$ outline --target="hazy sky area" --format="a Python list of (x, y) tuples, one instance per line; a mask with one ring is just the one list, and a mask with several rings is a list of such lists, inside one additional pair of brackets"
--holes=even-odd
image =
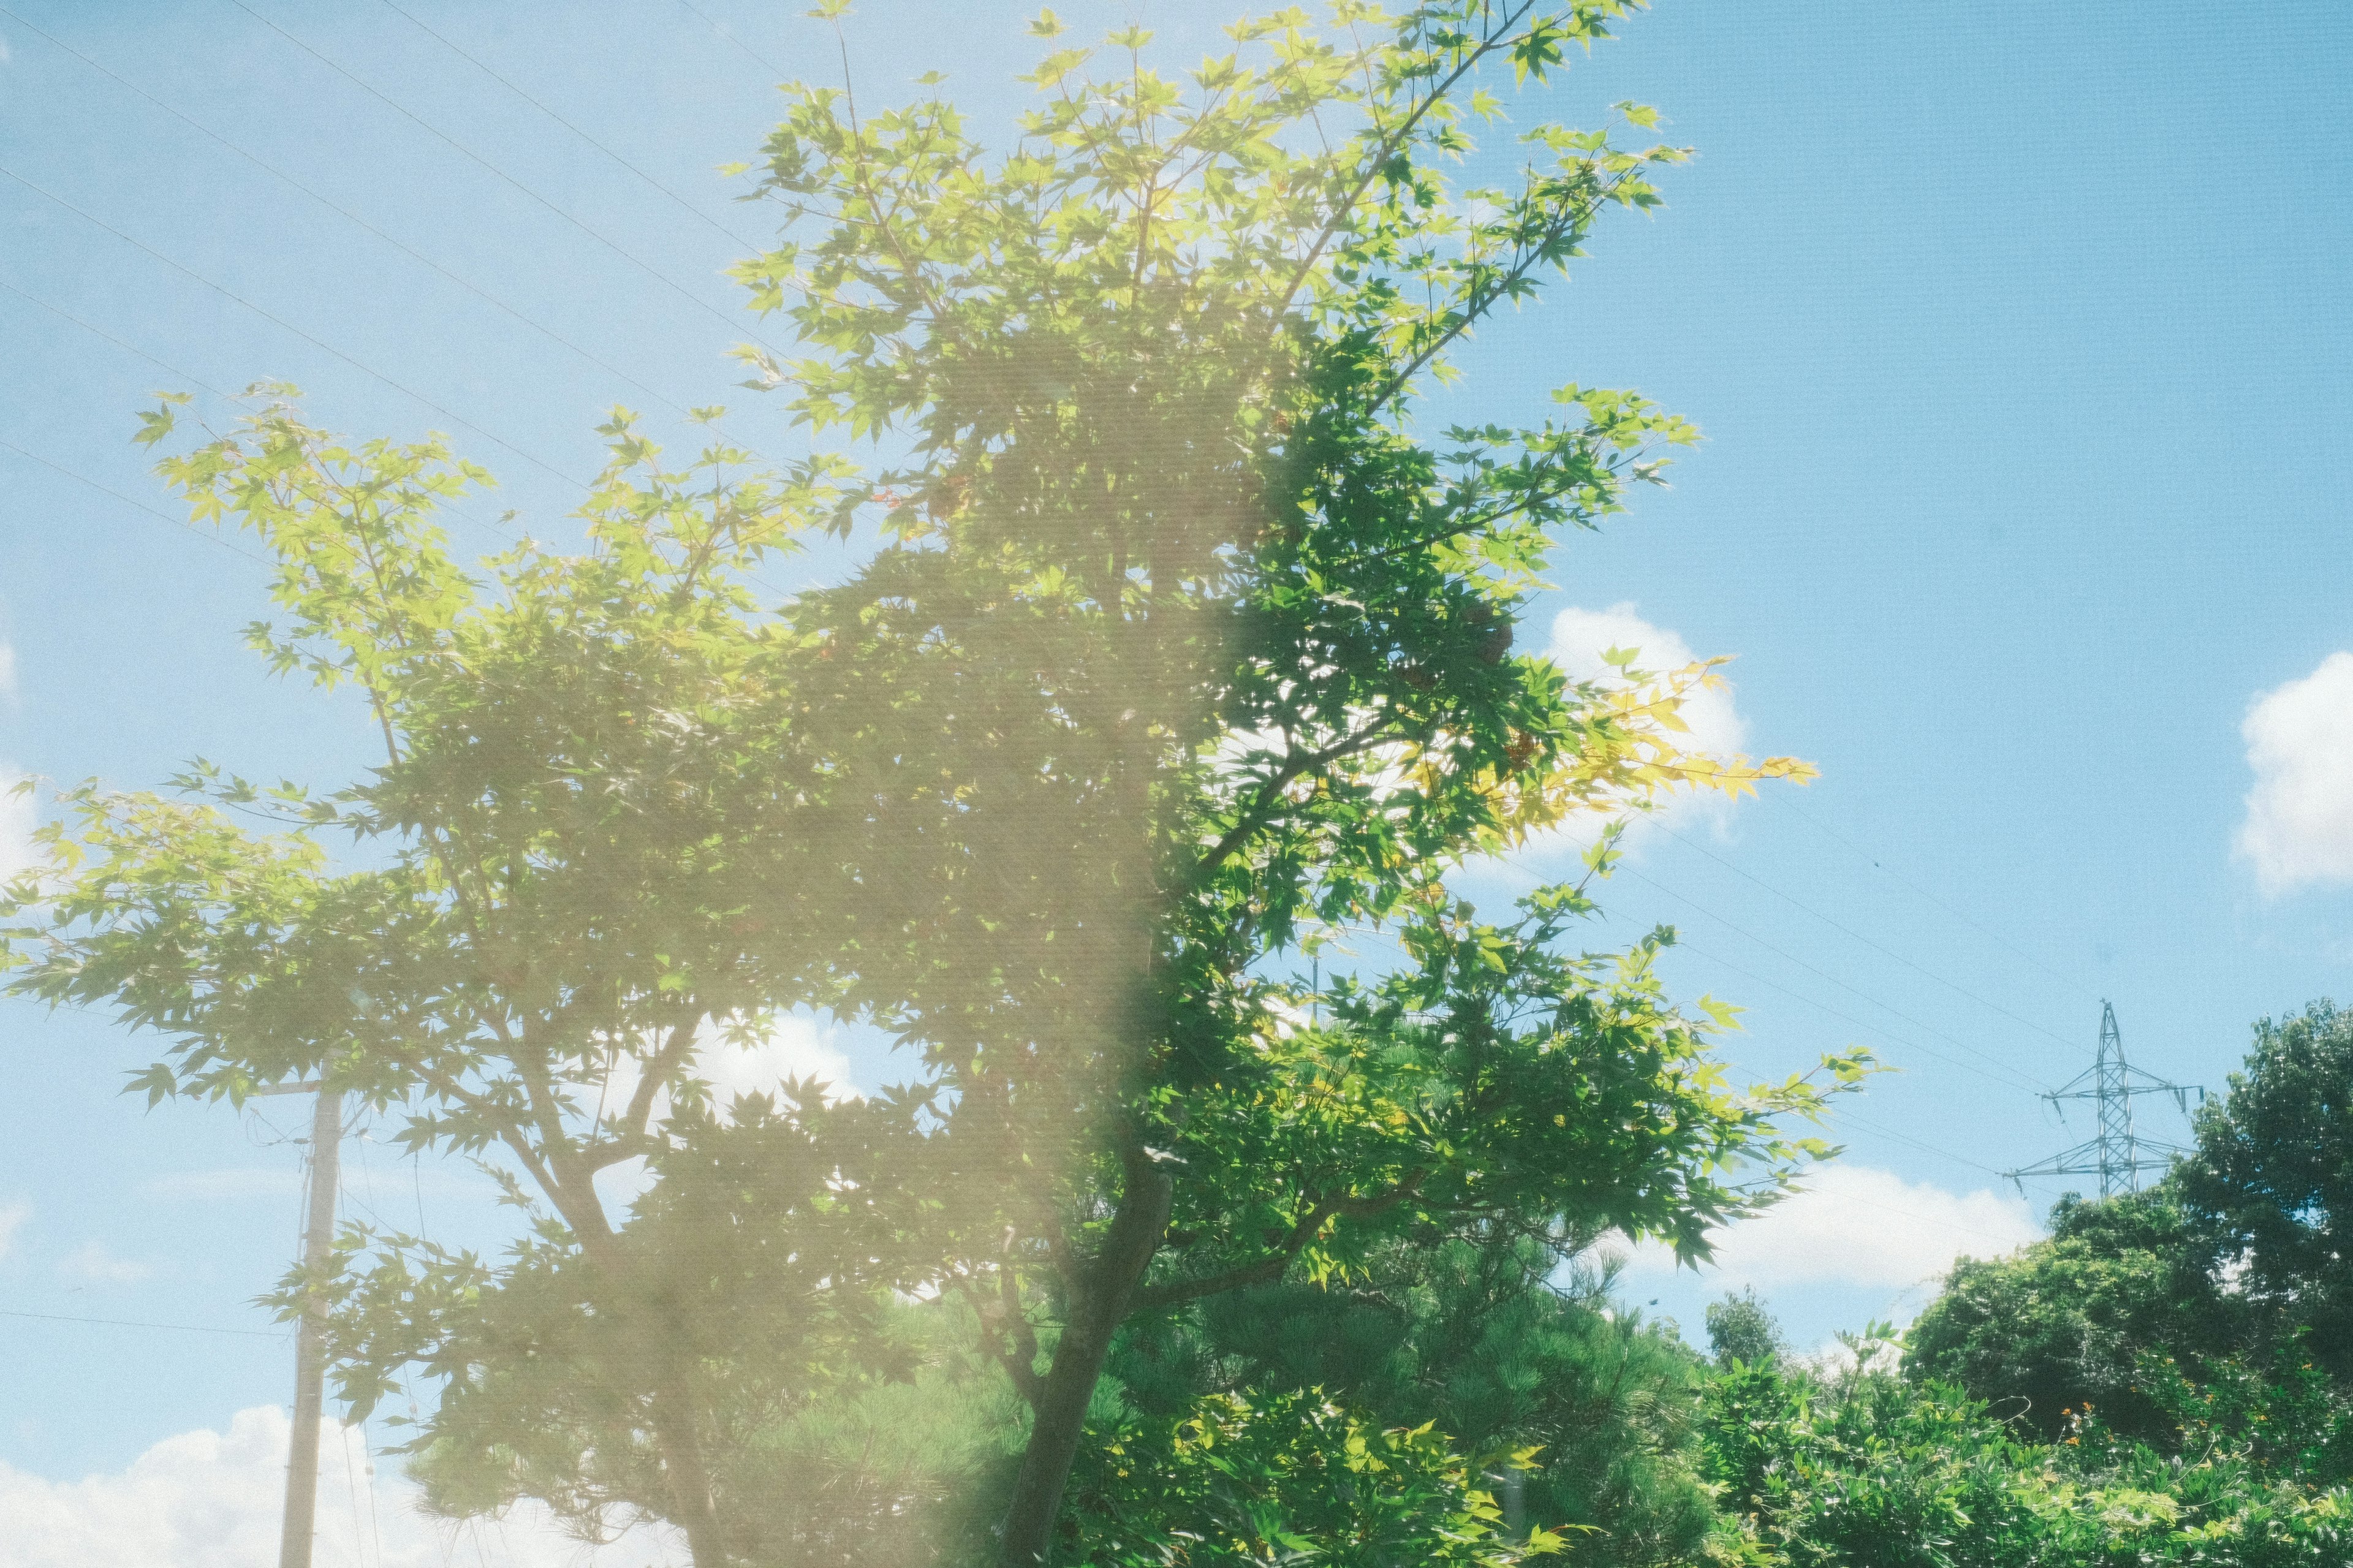
[[(2257, 1017), (2353, 991), (2353, 11), (2339, 4), (1669, 0), (1516, 113), (1593, 123), (1623, 98), (1656, 104), (1695, 161), (1665, 175), (1662, 213), (1609, 217), (1570, 281), (1482, 335), (1436, 417), (1538, 419), (1559, 384), (1633, 387), (1698, 422), (1707, 438), (1604, 533), (1568, 541), (1527, 628), (1574, 665), (1614, 642), (1647, 657), (1739, 656), (1703, 737), (1816, 762), (1821, 780), (1726, 809), (1680, 808), (1639, 832), (1595, 946), (1674, 923), (1672, 983), (1746, 1008), (1733, 1062), (1777, 1077), (1851, 1042), (1893, 1065), (1834, 1124), (1849, 1152), (1804, 1196), (1725, 1237), (1723, 1267), (1694, 1277), (1638, 1258), (1625, 1289), (1697, 1335), (1704, 1300), (1753, 1281), (1801, 1344), (1919, 1307), (1954, 1253), (2014, 1247), (2067, 1184), (1999, 1177), (2091, 1135), (2088, 1106), (2062, 1122), (2034, 1097), (2089, 1067), (2105, 996), (2139, 1066), (2219, 1088)], [(786, 76), (839, 79), (834, 36), (792, 5), (727, 0), (474, 4), (443, 0), (0, 0), (0, 769), (143, 788), (200, 754), (249, 775), (338, 785), (374, 757), (357, 705), (269, 677), (237, 634), (269, 607), (251, 545), (181, 527), (129, 436), (153, 389), (191, 390), (208, 420), (235, 413), (211, 388), (291, 380), (322, 425), (403, 439), (437, 428), (497, 473), (521, 528), (560, 538), (615, 401), (670, 440), (683, 405), (727, 401), (736, 438), (778, 460), (807, 449), (723, 352), (762, 333), (720, 270), (776, 233), (713, 165), (754, 156)], [(224, 1566), (249, 1556), (223, 1525), (216, 1558), (102, 1532), (173, 1498), (269, 1500), (292, 1352), (250, 1302), (291, 1260), (306, 1100), (148, 1110), (117, 1090), (154, 1047), (98, 1016), (0, 1005), (0, 1310), (237, 1331), (207, 1333), (0, 1316), (0, 1516), (47, 1521), (0, 1550), (0, 1568), (101, 1559)], [(865, 3), (846, 33), (861, 108), (892, 101), (937, 68), (987, 128), (1009, 124), (1034, 48), (1011, 5)], [(359, 1138), (347, 1155), (348, 1212), (482, 1246), (504, 1233), (487, 1183), (459, 1164), (415, 1166)], [(329, 1459), (322, 1563), (440, 1563), (449, 1543), (401, 1519), (389, 1462), (370, 1544), (362, 1460)], [(1063, 6), (1080, 36), (1134, 16), (1179, 67), (1219, 47), (1222, 5)], [(902, 1069), (854, 1036), (809, 1028), (730, 1074), (818, 1062), (870, 1087)], [(1563, 846), (1482, 878), (1495, 898), (1576, 863)], [(459, 539), (487, 552), (513, 536), (471, 505)], [(537, 1563), (520, 1529), (459, 1561)], [(23, 812), (0, 806), (0, 859), (22, 853)], [(2180, 1119), (2148, 1106), (2143, 1126), (2178, 1138)]]

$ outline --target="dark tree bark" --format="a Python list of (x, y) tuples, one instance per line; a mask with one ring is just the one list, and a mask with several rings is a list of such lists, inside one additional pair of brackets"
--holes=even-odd
[(1173, 1202), (1173, 1181), (1139, 1148), (1128, 1155), (1124, 1191), (1102, 1248), (1072, 1283), (1069, 1321), (1034, 1403), (1034, 1419), (1004, 1523), (1002, 1561), (1007, 1568), (1032, 1568), (1044, 1561), (1081, 1440), (1087, 1408), (1117, 1330), (1167, 1228)]

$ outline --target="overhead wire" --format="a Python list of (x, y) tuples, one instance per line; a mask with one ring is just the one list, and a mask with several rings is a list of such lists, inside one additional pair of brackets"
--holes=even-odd
[(248, 1337), (260, 1337), (281, 1341), (291, 1337), (287, 1332), (147, 1321), (140, 1321), (46, 1313), (0, 1309), (0, 1317), (47, 1321), (130, 1327), (150, 1330), (200, 1332)]
[(1850, 851), (1947, 916), (1972, 929), (2052, 979), (2086, 996), (2097, 997), (2096, 989), (2084, 985), (2080, 980), (2062, 973), (2030, 953), (2018, 947), (1998, 932), (1941, 900), (1933, 893), (1888, 867), (1878, 855), (1836, 832), (1798, 805), (1784, 794), (1776, 796), (1777, 804), (1822, 836)]
[(680, 4), (688, 11), (704, 22), (710, 29), (765, 70), (781, 74), (782, 68), (754, 50), (732, 31), (710, 16), (689, 0), (680, 0)]
[(1621, 864), (1616, 870), (1637, 879), (1771, 952), (1919, 1029), (1986, 1061), (2038, 1093), (2050, 1086), (2020, 1072), (2001, 1058), (1923, 1022), (1778, 946), (1638, 870)]
[[(153, 354), (82, 318), (1, 278), (0, 288), (163, 371), (227, 403), (252, 406), (262, 400), (250, 395), (232, 392)], [(436, 504), (457, 517), (480, 527), (499, 530), (513, 536), (517, 532), (512, 527), (485, 519), (447, 499), (438, 498)], [(107, 491), (209, 540), (227, 542), (220, 531), (207, 531), (186, 518), (178, 518), (114, 491)], [(233, 552), (269, 565), (268, 559), (228, 543)], [(59, 470), (100, 489), (96, 482), (64, 469)]]
[[(46, 300), (33, 294), (5, 279), (0, 279), (0, 288), (136, 357), (228, 403), (249, 403), (255, 400), (247, 395), (229, 392), (165, 361)], [(0, 15), (13, 15), (4, 6), (0, 6)]]
[(1986, 998), (1806, 904), (1741, 867), (1654, 819), (1651, 825), (1661, 832), (1840, 932), (1995, 1013), (2043, 1035), (2063, 1046), (2073, 1047), (2075, 1043), (2045, 1026)]
[(1888, 1044), (1908, 1050), (1915, 1050), (2010, 1089), (2023, 1087), (2015, 1075), (2005, 1079), (1999, 1072), (1953, 1056), (1868, 1022), (1693, 943), (1678, 931), (1674, 949), (1689, 952), (1851, 1025)]
[(786, 352), (750, 330), (744, 321), (723, 311), (647, 261), (628, 250), (406, 107), (241, 0), (227, 1), (306, 54), (545, 209), (710, 315), (776, 353)]
[[(251, 405), (259, 400), (248, 395), (231, 392), (164, 360), (1, 278), (0, 288), (135, 356), (227, 402)], [(208, 531), (22, 447), (0, 438), (0, 447), (16, 453), (228, 550), (266, 566), (276, 563), (237, 545), (216, 531)], [(526, 536), (509, 521), (484, 518), (446, 498), (436, 498), (436, 507), (465, 521), (519, 540)], [(789, 596), (783, 588), (759, 574), (746, 572), (745, 579), (784, 597)], [(379, 375), (388, 384), (398, 385)]]
[[(1694, 945), (1678, 936), (1677, 948), (1725, 967), (1851, 1024), (1892, 1045), (1920, 1051), (1999, 1083), (2003, 1081), (1971, 1063), (1918, 1045), (1768, 980)], [(1841, 1109), (1831, 1113), (1835, 1120), (1901, 1142), (1987, 1174), (2007, 1176), (2007, 1172), (1909, 1133), (1905, 1133)], [(1335, 929), (1397, 948), (1397, 940), (1386, 931), (1355, 922), (1338, 922)], [(1747, 1062), (1735, 1060), (1727, 1052), (1723, 1055), (1727, 1063), (1759, 1077), (1770, 1077)], [(1928, 1224), (1927, 1216), (1912, 1215)]]
[(50, 469), (76, 482), (100, 492), (230, 552), (264, 565), (270, 564), (265, 558), (241, 547), (216, 532), (208, 532), (185, 519), (175, 517), (164, 510), (142, 502), (104, 483), (0, 437), (0, 447)]
[[(694, 417), (691, 409), (378, 226), (291, 174), (113, 71), (97, 59), (29, 22), (5, 5), (0, 5), (0, 16), (6, 16), (151, 105), (182, 121), (222, 147), (342, 217), (357, 227), (630, 387), (677, 416)], [(773, 465), (776, 462), (731, 434), (714, 419), (710, 426)]]
[(455, 413), (424, 395), (369, 365), (100, 218), (3, 164), (0, 174), (32, 191), (216, 293), (377, 381), (585, 492), (592, 487), (587, 483)]
[(736, 233), (619, 153), (606, 144), (516, 84), (512, 80), (415, 16), (395, 0), (379, 2), (507, 89), (508, 91), (635, 176), (691, 216), (734, 243), (758, 248), (760, 243)]

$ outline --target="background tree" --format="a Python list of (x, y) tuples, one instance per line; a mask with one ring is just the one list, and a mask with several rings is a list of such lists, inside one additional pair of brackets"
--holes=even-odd
[(1585, 1262), (1571, 1236), (1449, 1235), (1435, 1229), (1390, 1238), (1344, 1287), (1297, 1280), (1245, 1288), (1134, 1325), (1121, 1340), (1099, 1397), (1134, 1418), (1182, 1419), (1204, 1391), (1256, 1402), (1271, 1392), (1318, 1389), (1366, 1419), (1394, 1429), (1431, 1426), (1469, 1455), (1491, 1459), (1490, 1484), (1510, 1528), (1524, 1533), (1530, 1522), (1577, 1530), (1572, 1547), (1580, 1561), (1613, 1564), (1683, 1563), (1704, 1542), (1713, 1516), (1694, 1465), (1693, 1431), (1701, 1384), (1698, 1360), (1667, 1326), (1650, 1323), (1612, 1300), (1615, 1268)]
[(2206, 1366), (2245, 1352), (2263, 1363), (2286, 1352), (2316, 1360), (2341, 1381), (2353, 1374), (2346, 1346), (2353, 1322), (2353, 1286), (2333, 1240), (2348, 1222), (2347, 1146), (2353, 1126), (2346, 1098), (2353, 1083), (2353, 1027), (2325, 1000), (2284, 1021), (2262, 1020), (2244, 1067), (2200, 1114), (2196, 1146), (2151, 1190), (2096, 1204), (2066, 1198), (2052, 1212), (2052, 1237), (2001, 1260), (1962, 1260), (1908, 1335), (1906, 1368), (1917, 1379), (1951, 1381), (2048, 1440), (2089, 1405), (2114, 1434), (2162, 1445), (2176, 1423), (2157, 1385), (2175, 1375), (2203, 1381)]
[(1778, 1324), (1751, 1287), (1736, 1295), (1729, 1293), (1704, 1310), (1704, 1325), (1710, 1346), (1720, 1368), (1736, 1362), (1750, 1366), (1760, 1365), (1783, 1354), (1788, 1349)]
[(2242, 1070), (2231, 1076), (2227, 1093), (2198, 1116), (2196, 1152), (2181, 1163), (2176, 1179), (2183, 1202), (2195, 1214), (2214, 1267), (2232, 1270), (2232, 1285), (2278, 1332), (2308, 1328), (2310, 1348), (2340, 1379), (2353, 1381), (2353, 1018), (2323, 999), (2284, 1019), (2260, 1021)]
[(1961, 1259), (1905, 1337), (1906, 1374), (1956, 1384), (2046, 1440), (2055, 1440), (2087, 1406), (2119, 1435), (2156, 1441), (2171, 1428), (2165, 1413), (2143, 1388), (2139, 1363), (2146, 1357), (2221, 1355), (2239, 1346), (2251, 1325), (2244, 1300), (2220, 1288), (2204, 1238), (2178, 1198), (2177, 1176), (2145, 1192), (2095, 1204), (2064, 1199), (2052, 1211), (2052, 1237), (1997, 1260)]

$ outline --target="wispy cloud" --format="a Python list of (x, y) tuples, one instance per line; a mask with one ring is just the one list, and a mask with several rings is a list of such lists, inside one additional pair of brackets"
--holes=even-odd
[(116, 1257), (100, 1242), (93, 1240), (85, 1244), (59, 1262), (58, 1271), (61, 1277), (86, 1284), (119, 1285), (135, 1283), (152, 1277), (155, 1271), (150, 1264)]
[(142, 1183), (140, 1191), (147, 1197), (170, 1201), (186, 1200), (214, 1202), (263, 1197), (282, 1198), (299, 1194), (303, 1182), (299, 1172), (288, 1168), (245, 1167), (172, 1173)]
[(36, 858), (33, 837), (37, 821), (35, 801), (29, 792), (19, 792), (26, 776), (0, 762), (0, 881), (12, 877), (34, 863)]

